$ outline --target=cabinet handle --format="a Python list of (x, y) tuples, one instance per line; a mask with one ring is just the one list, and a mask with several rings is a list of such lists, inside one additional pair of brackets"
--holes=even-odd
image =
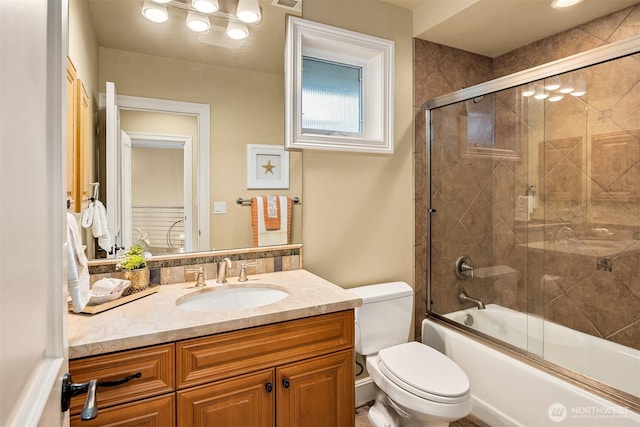
[(70, 374), (65, 374), (63, 378), (61, 402), (61, 411), (66, 412), (69, 408), (72, 397), (83, 393), (87, 393), (87, 397), (81, 415), (81, 421), (90, 420), (96, 418), (98, 412), (96, 392), (98, 386), (114, 386), (123, 384), (135, 378), (139, 378), (143, 375), (139, 372), (137, 373), (117, 380), (109, 381), (99, 381), (95, 379), (89, 381), (85, 383), (74, 383)]
[(265, 388), (268, 393), (271, 393), (273, 389), (273, 384), (270, 382), (269, 382), (265, 384)]
[(290, 380), (288, 378), (284, 378), (286, 379), (283, 379), (282, 383), (284, 388), (286, 389), (290, 387)]

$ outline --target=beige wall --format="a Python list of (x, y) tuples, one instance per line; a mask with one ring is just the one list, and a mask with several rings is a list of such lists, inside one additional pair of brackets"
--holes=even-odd
[[(134, 205), (183, 205), (183, 158), (182, 151), (174, 150), (151, 150), (144, 148), (133, 148), (132, 153), (132, 200)], [(127, 132), (134, 132), (176, 136), (186, 136), (192, 138), (194, 173), (192, 177), (192, 186), (194, 194), (196, 190), (197, 146), (197, 117), (188, 115), (159, 113), (130, 110), (121, 110), (120, 114), (121, 124), (121, 129)], [(151, 175), (158, 177), (155, 183), (137, 178)], [(167, 189), (171, 189), (171, 196), (167, 198)], [(179, 188), (174, 188), (176, 183), (180, 183)], [(141, 186), (144, 181), (146, 186)], [(192, 209), (197, 209), (195, 204)]]
[(387, 281), (401, 280), (413, 284), (413, 195), (412, 172), (412, 17), (410, 11), (381, 2), (338, 1), (305, 0), (303, 18), (389, 39), (395, 40), (395, 98), (394, 113), (395, 153), (391, 155), (373, 155), (337, 152), (304, 151), (304, 187), (304, 268), (345, 288)]
[[(290, 190), (246, 190), (246, 144), (283, 145), (284, 97), (283, 75), (261, 73), (213, 66), (105, 48), (100, 48), (100, 86), (104, 85), (107, 80), (115, 82), (118, 94), (166, 99), (209, 104), (211, 108), (211, 201), (226, 201), (228, 214), (211, 216), (210, 222), (212, 247), (216, 249), (246, 247), (252, 246), (252, 235), (250, 223), (250, 209), (236, 204), (235, 199), (239, 197), (247, 198), (254, 195), (275, 193), (303, 198), (301, 177), (302, 155), (298, 153), (290, 153)], [(302, 208), (294, 205), (292, 242), (302, 242)]]

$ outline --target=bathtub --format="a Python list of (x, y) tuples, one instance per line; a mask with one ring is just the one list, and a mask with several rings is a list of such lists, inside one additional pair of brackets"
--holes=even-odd
[[(640, 426), (639, 414), (514, 358), (462, 333), (431, 319), (425, 319), (422, 325), (422, 339), (424, 343), (438, 349), (457, 363), (467, 374), (470, 380), (473, 403), (472, 413), (493, 427), (508, 426), (590, 426), (597, 427)], [(470, 327), (537, 354), (542, 350), (542, 333), (545, 337), (544, 357), (553, 362), (605, 382), (636, 396), (640, 384), (640, 352), (620, 345), (603, 340), (493, 304), (488, 304), (486, 310), (470, 309), (452, 313), (445, 316), (462, 324), (467, 315), (473, 316), (473, 323)], [(585, 372), (587, 366), (591, 371)]]

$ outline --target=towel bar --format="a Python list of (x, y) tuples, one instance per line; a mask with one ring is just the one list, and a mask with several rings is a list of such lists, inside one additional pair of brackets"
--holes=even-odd
[[(243, 199), (242, 197), (238, 197), (235, 202), (239, 205), (250, 205), (251, 203), (251, 199)], [(294, 204), (298, 204), (300, 201), (299, 197), (294, 197), (291, 199)]]

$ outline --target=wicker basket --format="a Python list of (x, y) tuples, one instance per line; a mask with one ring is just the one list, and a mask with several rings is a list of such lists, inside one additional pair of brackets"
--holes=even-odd
[(150, 271), (148, 267), (144, 267), (144, 268), (132, 270), (128, 270), (124, 271), (124, 278), (131, 281), (131, 285), (124, 291), (123, 296), (129, 295), (138, 292), (145, 290), (149, 287), (149, 283)]

